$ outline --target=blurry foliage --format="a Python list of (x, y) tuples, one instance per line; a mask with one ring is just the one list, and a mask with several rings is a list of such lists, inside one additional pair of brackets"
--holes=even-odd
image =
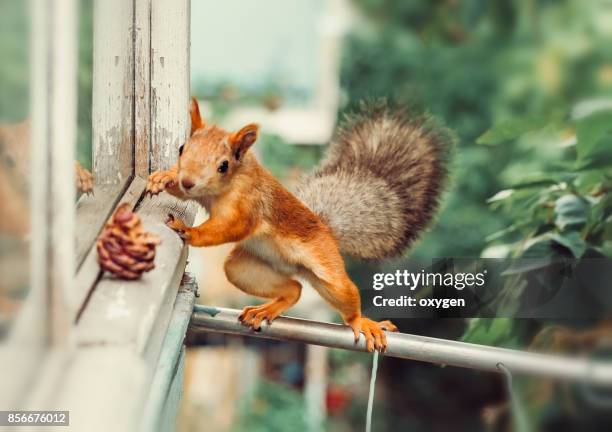
[[(506, 247), (509, 255), (516, 257), (533, 256), (546, 256), (553, 253), (574, 258), (612, 256), (612, 109), (595, 112), (570, 122), (567, 128), (576, 129), (575, 142), (563, 151), (568, 155), (559, 161), (558, 165), (542, 172), (525, 176), (522, 180), (499, 192), (489, 199), (492, 208), (511, 216), (512, 224), (501, 231), (490, 236), (493, 245)], [(524, 124), (516, 124), (511, 128), (503, 124), (490, 129), (478, 141), (482, 143), (502, 145), (503, 138), (515, 136), (519, 138), (530, 129)]]
[(29, 29), (29, 12), (28, 3), (20, 0), (13, 0), (0, 2), (0, 53), (2, 53), (2, 62), (0, 62), (0, 123), (17, 123), (23, 121), (28, 116), (29, 96)]
[(268, 380), (264, 379), (258, 381), (258, 386), (254, 395), (247, 400), (241, 401), (242, 407), (238, 421), (233, 429), (237, 432), (245, 431), (252, 432), (283, 432), (293, 430), (300, 431), (307, 430), (304, 413), (304, 399), (301, 392), (286, 385)]
[[(385, 96), (394, 103), (409, 105), (419, 111), (428, 111), (456, 132), (459, 139), (450, 187), (440, 217), (409, 256), (418, 258), (475, 256), (539, 257), (543, 266), (558, 256), (576, 258), (612, 255), (612, 200), (610, 192), (612, 177), (612, 124), (609, 111), (598, 109), (585, 114), (585, 105), (612, 107), (612, 47), (609, 43), (612, 11), (606, 2), (527, 0), (439, 0), (433, 1), (355, 0), (362, 18), (347, 42), (342, 65), (343, 112), (357, 109), (360, 100)], [(525, 348), (537, 332), (551, 322), (505, 319), (470, 319), (462, 340), (488, 345)], [(507, 302), (520, 300), (532, 280), (524, 277), (532, 270), (525, 268), (511, 274), (500, 298)], [(398, 389), (407, 386), (427, 400), (428, 388), (408, 380), (411, 367), (405, 364), (402, 369), (388, 371)], [(561, 421), (563, 414), (549, 406), (539, 412), (548, 421)], [(454, 422), (457, 431), (469, 423), (464, 413), (455, 413)], [(481, 391), (474, 381), (471, 391), (474, 395)], [(472, 415), (479, 415), (479, 407), (473, 407)], [(428, 389), (437, 385), (433, 376)]]
[[(553, 296), (562, 285), (566, 277), (577, 272), (592, 271), (595, 267), (587, 259), (612, 257), (612, 110), (599, 110), (561, 124), (556, 118), (553, 122), (560, 130), (576, 132), (569, 137), (570, 145), (565, 149), (557, 148), (563, 156), (556, 165), (539, 173), (528, 174), (520, 181), (494, 195), (488, 200), (493, 209), (510, 216), (512, 222), (502, 230), (489, 236), (491, 246), (483, 252), (485, 256), (492, 250), (496, 255), (517, 258), (537, 258), (537, 260), (519, 261), (506, 270), (507, 277), (498, 297), (498, 306), (502, 308), (523, 303), (534, 305)], [(538, 120), (537, 124), (526, 122), (501, 123), (488, 131), (479, 138), (478, 143), (499, 146), (510, 145), (537, 128), (549, 128), (548, 123)], [(582, 302), (598, 305), (612, 304), (612, 298), (601, 299), (603, 289), (598, 288), (601, 284), (592, 273), (591, 289), (579, 291), (577, 300), (569, 307), (578, 308)], [(493, 324), (488, 320), (473, 320), (464, 339), (484, 344), (491, 335), (480, 326), (499, 326), (499, 319)], [(509, 322), (516, 327), (522, 324)], [(502, 343), (508, 345), (509, 338)]]
[[(606, 98), (612, 91), (612, 50), (606, 42), (607, 29), (596, 17), (611, 13), (601, 2), (513, 0), (488, 2), (483, 0), (416, 2), (402, 2), (390, 0), (355, 0), (364, 17), (348, 41), (343, 63), (342, 82), (346, 104), (343, 110), (354, 110), (362, 99), (386, 96), (394, 103), (405, 104), (422, 111), (429, 111), (457, 133), (459, 141), (453, 168), (452, 183), (439, 218), (410, 255), (415, 258), (478, 256), (484, 251), (509, 251), (509, 246), (500, 242), (500, 238), (525, 243), (538, 235), (576, 253), (585, 253), (584, 236), (601, 238), (606, 232), (605, 224), (593, 222), (603, 215), (606, 199), (597, 199), (597, 203), (582, 195), (558, 199), (576, 193), (570, 187), (582, 186), (581, 193), (595, 194), (598, 187), (606, 187), (603, 172), (595, 173), (591, 169), (609, 167), (611, 162), (606, 151), (605, 119), (599, 125), (605, 129), (595, 137), (584, 137), (596, 126), (598, 114), (573, 123), (566, 120), (575, 102), (591, 98)], [(588, 232), (567, 232), (559, 226), (574, 225), (592, 207)], [(543, 232), (542, 228), (556, 209), (559, 231)], [(494, 203), (509, 198), (533, 204), (531, 213), (517, 201), (513, 208)], [(562, 146), (574, 133), (578, 129), (579, 143), (574, 150)], [(469, 340), (488, 342), (491, 336), (474, 329)], [(551, 194), (546, 207), (537, 202), (539, 192)], [(569, 186), (556, 191), (556, 184), (570, 181)], [(592, 250), (602, 251), (610, 246), (602, 243)], [(547, 254), (547, 250), (530, 249), (532, 254)], [(521, 190), (507, 191), (512, 184)], [(501, 345), (504, 338), (495, 337)]]
[(503, 346), (507, 348), (519, 349), (524, 348), (524, 334), (516, 333), (524, 331), (513, 326), (512, 319), (508, 318), (488, 319), (483, 319), (477, 318), (471, 319), (462, 340), (467, 341), (476, 341), (480, 344), (494, 346)]
[(92, 166), (92, 95), (93, 73), (93, 4), (94, 0), (79, 0), (79, 17), (78, 28), (79, 36), (77, 81), (78, 79), (77, 122), (78, 126), (77, 133), (77, 138), (76, 159), (85, 167), (91, 170)]
[(584, 97), (601, 96), (610, 91), (611, 51), (591, 17), (598, 12), (596, 4), (589, 7), (576, 0), (556, 2), (540, 1), (433, 1), (355, 0), (364, 18), (347, 42), (341, 77), (346, 101), (343, 111), (356, 109), (360, 99), (386, 96), (393, 102), (410, 105), (418, 110), (429, 111), (458, 134), (459, 144), (453, 171), (453, 183), (438, 221), (411, 255), (417, 257), (478, 256), (485, 245), (485, 237), (511, 223), (511, 215), (490, 212), (485, 201), (509, 182), (518, 181), (521, 175), (548, 167), (558, 151), (549, 145), (523, 143), (492, 148), (477, 145), (475, 141), (492, 125), (501, 121), (522, 122), (531, 127), (567, 111), (573, 102)]
[(262, 134), (257, 145), (257, 151), (261, 156), (261, 161), (275, 176), (288, 182), (290, 187), (292, 182), (297, 181), (302, 173), (310, 171), (318, 163), (325, 148), (321, 146), (289, 145), (276, 135)]

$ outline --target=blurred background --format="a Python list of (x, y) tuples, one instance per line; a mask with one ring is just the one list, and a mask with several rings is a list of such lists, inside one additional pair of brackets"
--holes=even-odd
[[(191, 81), (193, 93), (200, 101), (208, 118), (232, 129), (254, 121), (261, 123), (262, 137), (255, 147), (261, 161), (290, 187), (319, 160), (336, 124), (362, 101), (380, 98), (430, 114), (455, 133), (457, 140), (451, 183), (438, 220), (409, 255), (413, 258), (464, 257), (572, 256), (578, 259), (612, 255), (612, 138), (612, 54), (612, 3), (608, 1), (480, 0), (400, 1), (396, 0), (210, 1), (192, 1)], [(180, 430), (322, 430), (347, 431), (363, 429), (371, 359), (368, 355), (289, 344), (210, 336), (189, 350)], [(374, 408), (374, 430), (511, 430), (513, 414), (502, 378), (488, 374), (382, 358)], [(490, 345), (558, 352), (583, 352), (605, 345), (612, 331), (606, 322), (501, 319), (400, 320), (401, 331)], [(609, 414), (586, 403), (580, 391), (535, 380), (519, 381), (517, 388), (534, 430), (597, 430), (610, 421)], [(202, 303), (240, 308), (252, 301), (225, 281), (221, 265), (231, 246), (190, 251), (190, 268), (198, 277)], [(519, 289), (515, 281), (501, 292), (506, 301), (539, 301), (559, 280), (530, 281), (526, 272)], [(316, 319), (338, 320), (310, 289), (290, 314)], [(371, 267), (351, 262), (351, 276), (365, 284)], [(597, 299), (597, 293), (583, 293), (612, 310), (612, 297)]]
[[(612, 256), (612, 3), (608, 0), (411, 0), (301, 0), (227, 1), (192, 0), (191, 93), (201, 101), (206, 118), (233, 129), (253, 121), (261, 123), (262, 136), (255, 147), (260, 160), (290, 188), (319, 161), (336, 125), (363, 100), (385, 98), (392, 103), (408, 106), (417, 113), (430, 113), (457, 136), (451, 181), (439, 217), (408, 257), (423, 259), (442, 257), (571, 257), (577, 260)], [(363, 429), (371, 362), (369, 355), (331, 349), (210, 335), (189, 338), (183, 403), (177, 428), (181, 431), (260, 431), (311, 430), (350, 431)], [(8, 223), (27, 220), (29, 212), (27, 139), (29, 54), (27, 2), (0, 0), (0, 219), (0, 339), (6, 335), (28, 289), (28, 225)], [(387, 358), (381, 358), (374, 407), (374, 430), (455, 431), (512, 430), (514, 415), (502, 376)], [(400, 331), (482, 344), (559, 353), (602, 355), (610, 352), (610, 320), (528, 320), (498, 319), (399, 320)], [(612, 423), (610, 406), (594, 403), (592, 392), (539, 380), (517, 380), (516, 391), (533, 430), (603, 430)], [(189, 268), (198, 279), (203, 304), (240, 308), (255, 301), (227, 283), (221, 265), (231, 246), (191, 250)], [(78, 161), (86, 168), (91, 168), (92, 0), (80, 1)], [(534, 279), (527, 268), (501, 289), (500, 301), (539, 302), (553, 294), (558, 275)], [(331, 321), (339, 318), (308, 288), (291, 315)], [(373, 264), (348, 263), (352, 278), (364, 284)], [(612, 295), (585, 290), (582, 295), (612, 311)]]

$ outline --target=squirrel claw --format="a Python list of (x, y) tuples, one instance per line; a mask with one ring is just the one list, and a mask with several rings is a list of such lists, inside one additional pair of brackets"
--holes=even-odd
[(189, 229), (182, 220), (175, 218), (173, 214), (168, 214), (165, 223), (168, 227), (175, 231), (185, 242), (190, 242), (191, 236), (189, 233)]
[(255, 331), (261, 331), (261, 324), (265, 321), (269, 325), (287, 308), (285, 303), (277, 301), (273, 301), (271, 302), (256, 306), (248, 306), (244, 308), (238, 319), (244, 325), (250, 327)]
[(170, 189), (175, 187), (175, 177), (176, 175), (173, 171), (170, 170), (166, 171), (158, 171), (151, 173), (148, 179), (146, 189), (147, 193), (152, 197), (159, 194), (165, 190)]
[(188, 243), (190, 241), (191, 237), (189, 234), (182, 230), (178, 231), (177, 232), (177, 233), (181, 239)]
[(387, 320), (381, 322), (377, 322), (365, 317), (359, 317), (348, 323), (355, 334), (355, 342), (358, 342), (360, 333), (364, 333), (367, 351), (372, 353), (375, 349), (382, 353), (386, 351), (387, 347), (387, 341), (385, 331), (397, 332), (398, 330), (396, 326)]

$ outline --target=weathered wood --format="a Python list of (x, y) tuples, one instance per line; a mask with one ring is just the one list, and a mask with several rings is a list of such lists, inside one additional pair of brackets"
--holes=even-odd
[[(97, 220), (91, 226), (91, 231), (96, 233), (91, 241), (85, 257), (77, 272), (74, 292), (70, 299), (74, 311), (76, 311), (72, 318), (76, 319), (85, 306), (85, 302), (100, 274), (100, 268), (97, 259), (97, 253), (95, 243), (95, 239), (100, 230), (98, 226), (102, 227), (119, 203), (129, 203), (134, 208), (144, 192), (146, 181), (136, 176), (131, 182), (124, 194), (119, 196), (119, 198), (105, 214), (105, 218), (101, 220)], [(100, 195), (96, 192), (98, 196), (94, 205), (98, 205), (100, 201)], [(77, 220), (79, 220), (80, 211), (77, 214)], [(109, 191), (109, 195), (112, 195), (112, 191)], [(110, 185), (105, 187), (114, 188)]]
[(187, 139), (191, 121), (188, 116), (190, 80), (189, 68), (190, 0), (157, 0), (151, 4), (151, 127), (151, 171), (169, 168), (178, 159), (178, 149)]
[(70, 430), (94, 432), (132, 432), (137, 430), (140, 419), (139, 415), (147, 394), (148, 367), (132, 347), (97, 346), (95, 347), (81, 347), (72, 361), (66, 375), (62, 379), (51, 396), (44, 405), (45, 409), (70, 410)]
[(31, 240), (30, 257), (30, 278), (29, 311), (23, 310), (21, 314), (33, 314), (24, 321), (25, 328), (22, 333), (19, 317), (12, 333), (18, 333), (17, 341), (21, 340), (32, 346), (38, 345), (42, 346), (48, 339), (46, 332), (48, 316), (46, 306), (48, 299), (47, 285), (48, 275), (47, 271), (48, 263), (47, 249), (48, 245), (47, 218), (49, 201), (48, 196), (49, 158), (47, 134), (50, 120), (48, 111), (49, 101), (48, 77), (50, 73), (50, 65), (48, 53), (49, 22), (47, 18), (50, 11), (48, 3), (44, 0), (35, 0), (31, 6), (32, 32), (32, 49), (30, 73), (31, 86), (30, 97), (30, 115), (32, 123), (30, 149), (31, 190), (30, 215), (30, 236)]
[(131, 183), (130, 178), (126, 178), (123, 182), (115, 184), (109, 184), (97, 185), (95, 191), (95, 195), (89, 194), (82, 194), (77, 203), (76, 212), (75, 238), (76, 240), (75, 253), (76, 269), (78, 270), (82, 264), (96, 237), (125, 191), (126, 187)]
[(74, 233), (75, 221), (75, 176), (74, 167), (77, 125), (77, 0), (56, 0), (52, 11), (51, 66), (51, 96), (49, 118), (50, 141), (49, 145), (51, 168), (48, 183), (50, 191), (47, 197), (49, 201), (48, 225), (52, 229), (48, 249), (51, 275), (50, 279), (52, 316), (51, 324), (52, 342), (55, 346), (68, 344), (68, 332), (71, 325), (66, 297), (72, 290), (74, 282), (75, 254), (73, 237), (65, 233)]
[[(163, 242), (157, 249), (156, 268), (137, 281), (121, 281), (99, 271), (94, 245), (92, 241), (77, 274), (73, 303), (82, 305), (74, 330), (76, 354), (61, 382), (63, 386), (53, 397), (48, 394), (49, 406), (72, 410), (71, 425), (76, 430), (103, 430), (132, 431), (137, 429), (158, 361), (187, 257), (187, 248), (182, 241), (164, 222), (169, 212), (189, 223), (193, 222), (195, 204), (180, 201), (166, 194), (140, 200), (149, 170), (170, 166), (177, 160), (179, 147), (187, 137), (189, 128), (188, 106), (189, 96), (189, 1), (111, 0), (95, 4), (96, 23), (94, 65), (94, 173), (99, 191), (105, 191), (100, 185), (122, 184), (126, 178), (136, 175), (121, 200), (134, 204), (146, 230), (156, 233)], [(113, 206), (89, 203), (85, 197), (80, 206), (90, 205), (101, 214), (80, 216), (92, 222), (86, 237), (93, 239)], [(180, 368), (173, 381), (174, 386), (180, 385)]]
[(39, 402), (51, 400), (53, 404), (48, 409), (54, 408), (71, 411), (71, 425), (75, 430), (100, 431), (134, 431), (139, 429), (143, 431), (170, 430), (176, 416), (183, 383), (184, 354), (183, 341), (195, 302), (195, 282), (184, 283), (180, 294), (174, 303), (172, 314), (172, 327), (164, 341), (164, 346), (158, 362), (148, 363), (132, 345), (120, 346), (81, 346), (62, 379), (61, 391), (55, 388), (53, 398), (43, 392), (34, 400)]
[[(93, 428), (84, 430), (104, 430), (100, 425), (117, 430), (135, 430), (143, 408), (159, 358), (162, 344), (167, 331), (178, 286), (186, 265), (187, 249), (180, 238), (162, 222), (168, 212), (192, 222), (194, 212), (193, 204), (178, 201), (163, 193), (161, 197), (145, 199), (138, 211), (146, 229), (159, 235), (163, 243), (157, 248), (156, 268), (142, 277), (139, 281), (122, 281), (105, 276), (97, 283), (76, 328), (76, 339), (79, 352), (100, 346), (105, 357), (111, 349), (124, 349), (130, 351), (130, 362), (126, 366), (135, 368), (134, 372), (139, 378), (133, 388), (134, 394), (125, 395), (125, 390), (121, 389), (121, 398), (116, 398), (119, 390), (106, 388), (101, 381), (86, 387), (88, 392), (95, 392), (101, 403), (91, 402), (84, 409), (88, 410), (92, 404), (110, 407), (102, 401), (112, 398), (116, 401), (122, 401), (121, 411), (111, 419), (100, 418), (100, 412), (89, 411), (88, 416), (82, 416), (79, 424), (91, 424)], [(106, 367), (101, 370), (88, 365), (88, 372), (84, 369), (80, 371), (81, 382), (90, 372), (105, 377), (112, 387), (123, 379), (133, 379)], [(71, 381), (79, 381), (79, 372), (70, 371), (74, 376)], [(68, 393), (74, 401), (80, 398)], [(81, 400), (85, 396), (80, 390)], [(123, 403), (131, 409), (126, 410)], [(72, 406), (66, 401), (66, 406)], [(132, 365), (136, 361), (138, 366)]]
[(135, 174), (146, 179), (149, 173), (150, 152), (151, 108), (150, 100), (151, 74), (151, 0), (134, 0), (135, 11), (134, 26), (135, 33), (134, 38), (135, 60), (134, 70), (135, 106), (134, 118), (135, 126), (134, 136), (135, 142)]
[(142, 219), (145, 229), (158, 235), (163, 243), (157, 249), (155, 261), (156, 267), (137, 281), (122, 281), (105, 274), (95, 287), (85, 309), (80, 317), (76, 331), (78, 345), (85, 346), (110, 344), (117, 345), (132, 345), (151, 362), (156, 361), (157, 349), (149, 351), (149, 347), (160, 347), (166, 330), (172, 307), (185, 266), (187, 254), (187, 249), (180, 238), (164, 224), (167, 213), (171, 213), (192, 223), (194, 213), (193, 204), (179, 201), (164, 193), (157, 197), (145, 198), (137, 211)]
[(94, 33), (92, 123), (93, 153), (93, 167), (96, 184), (110, 184), (121, 183), (133, 174), (134, 161), (133, 140), (134, 84), (134, 55), (132, 30), (134, 13), (133, 2), (122, 0), (95, 1), (94, 10)]
[(70, 350), (62, 349), (56, 350), (47, 350), (43, 358), (35, 359), (39, 373), (39, 377), (28, 388), (29, 392), (26, 399), (16, 409), (23, 410), (39, 410), (41, 406), (47, 406), (49, 400), (53, 400), (58, 390), (61, 386), (62, 380), (69, 368), (72, 360), (74, 352)]

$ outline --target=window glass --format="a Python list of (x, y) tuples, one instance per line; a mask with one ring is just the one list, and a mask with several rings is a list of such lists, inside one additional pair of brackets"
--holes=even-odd
[[(4, 339), (8, 334), (17, 314), (23, 307), (31, 286), (30, 267), (30, 218), (31, 206), (30, 199), (32, 175), (31, 164), (31, 137), (32, 129), (30, 100), (31, 96), (31, 17), (29, 2), (18, 0), (7, 0), (0, 3), (0, 55), (3, 60), (0, 64), (0, 203), (0, 303), (0, 339)], [(92, 87), (92, 30), (93, 0), (87, 0), (79, 2), (77, 90), (78, 96), (76, 157), (77, 196), (91, 186), (91, 109)]]
[(80, 0), (79, 5), (78, 48), (78, 103), (77, 107), (78, 113), (77, 145), (76, 152), (76, 157), (81, 166), (91, 172), (92, 164), (92, 77), (93, 53), (93, 0)]
[(29, 99), (30, 95), (29, 40), (30, 16), (27, 2), (19, 0), (10, 0), (0, 3), (0, 91), (0, 276), (0, 340), (5, 338), (29, 291), (29, 245), (28, 241), (30, 204), (29, 205), (30, 153), (30, 118)]

